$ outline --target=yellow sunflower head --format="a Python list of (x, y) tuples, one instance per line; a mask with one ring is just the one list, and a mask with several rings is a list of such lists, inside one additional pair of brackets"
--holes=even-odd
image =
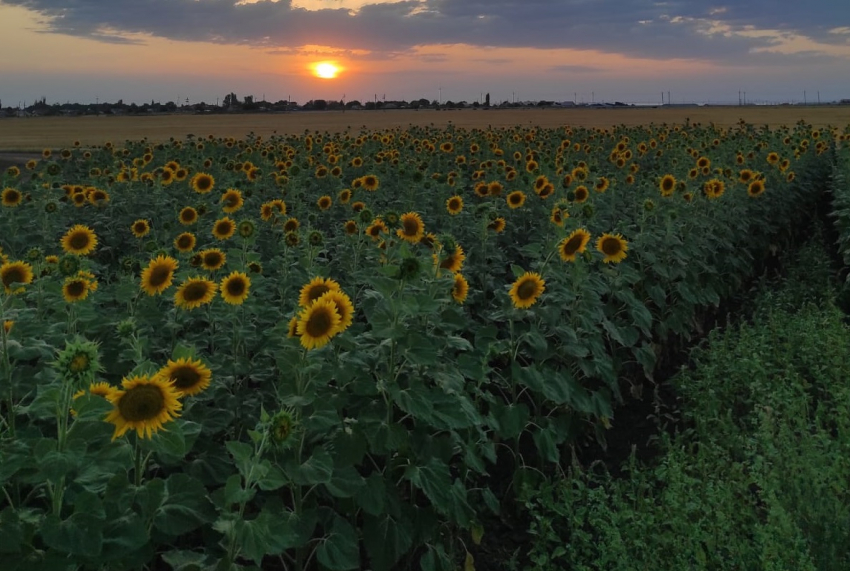
[(160, 376), (139, 375), (123, 379), (122, 389), (114, 391), (107, 397), (114, 407), (104, 420), (115, 425), (113, 440), (122, 436), (129, 430), (135, 430), (139, 438), (151, 438), (152, 434), (162, 429), (164, 424), (178, 417), (182, 406), (178, 399), (179, 394), (169, 380)]
[(191, 310), (202, 306), (211, 302), (215, 296), (217, 289), (217, 284), (214, 282), (205, 278), (197, 277), (187, 278), (179, 287), (175, 295), (175, 305), (186, 310)]
[(196, 239), (195, 235), (189, 232), (184, 232), (177, 236), (174, 241), (174, 246), (180, 253), (187, 253), (192, 251), (195, 247), (196, 243)]
[(584, 252), (591, 237), (590, 233), (582, 227), (575, 230), (567, 237), (560, 242), (558, 246), (558, 252), (562, 260), (566, 262), (575, 262), (578, 256)]
[(201, 266), (205, 269), (211, 271), (217, 270), (224, 266), (226, 262), (226, 253), (217, 248), (209, 248), (211, 249), (206, 249), (199, 252)]
[(451, 294), (453, 299), (459, 304), (463, 304), (468, 296), (469, 286), (468, 282), (464, 276), (460, 273), (455, 273)]
[(221, 295), (225, 302), (231, 305), (242, 305), (248, 296), (251, 284), (251, 280), (245, 273), (235, 271), (222, 279), (220, 286)]
[(210, 192), (214, 188), (215, 180), (213, 176), (205, 173), (197, 173), (192, 178), (190, 184), (194, 191), (200, 194), (205, 194)]
[(316, 204), (320, 210), (324, 211), (329, 209), (332, 205), (332, 201), (331, 197), (327, 195), (323, 195), (318, 199)]
[(524, 204), (526, 199), (526, 195), (521, 191), (513, 191), (507, 195), (506, 201), (508, 205), (511, 209), (515, 209), (520, 208)]
[(131, 231), (136, 238), (141, 238), (149, 234), (151, 229), (150, 224), (147, 220), (143, 219), (137, 219), (131, 226)]
[(331, 301), (334, 305), (340, 317), (340, 321), (338, 327), (338, 333), (344, 331), (353, 323), (354, 307), (352, 302), (348, 295), (341, 290), (329, 290), (320, 296), (319, 300)]
[(339, 291), (341, 288), (337, 282), (330, 278), (316, 277), (301, 288), (299, 296), (299, 306), (304, 307), (309, 307), (314, 301), (318, 300), (321, 296), (330, 291)]
[(82, 301), (86, 299), (91, 289), (89, 280), (84, 277), (78, 276), (71, 276), (66, 278), (62, 288), (63, 296), (66, 302), (71, 303)]
[(241, 191), (229, 187), (222, 195), (220, 201), (223, 207), (222, 210), (226, 213), (232, 213), (241, 209), (244, 204), (244, 200)]
[(514, 282), (509, 292), (514, 307), (521, 309), (525, 309), (534, 305), (540, 296), (545, 290), (545, 282), (538, 273), (530, 272), (526, 272)]
[(0, 201), (4, 207), (16, 207), (20, 205), (23, 200), (23, 194), (17, 189), (7, 187), (3, 189), (2, 194), (0, 194)]
[(764, 193), (765, 189), (765, 185), (763, 180), (759, 179), (752, 181), (748, 186), (747, 192), (749, 196), (754, 198), (759, 196)]
[(618, 263), (626, 258), (628, 249), (628, 242), (619, 234), (613, 234), (605, 233), (597, 240), (596, 247), (604, 256), (603, 262), (608, 263)]
[(172, 283), (174, 273), (178, 266), (178, 261), (169, 256), (160, 255), (156, 258), (151, 260), (146, 268), (142, 271), (141, 278), (141, 289), (150, 296), (158, 295), (165, 291)]
[(179, 214), (179, 220), (181, 224), (186, 225), (191, 225), (197, 222), (199, 216), (198, 212), (195, 208), (186, 206), (182, 209)]
[(66, 233), (61, 240), (62, 249), (67, 253), (82, 256), (87, 255), (93, 252), (98, 242), (96, 234), (87, 226), (78, 224), (70, 228)]
[(488, 228), (498, 234), (499, 233), (503, 232), (506, 226), (506, 220), (502, 217), (497, 217), (488, 223)]
[(18, 293), (22, 292), (24, 288), (19, 288), (13, 289), (13, 284), (20, 284), (24, 285), (32, 283), (33, 277), (33, 272), (31, 264), (21, 261), (15, 261), (11, 262), (6, 262), (0, 265), (0, 279), (7, 294)]
[(211, 380), (211, 371), (202, 361), (184, 357), (180, 358), (175, 361), (169, 360), (166, 365), (158, 371), (157, 376), (164, 379), (168, 380), (176, 391), (179, 397), (196, 395), (209, 387)]
[(340, 323), (340, 316), (335, 303), (328, 299), (318, 299), (302, 310), (298, 317), (297, 332), (302, 346), (309, 350), (320, 348), (327, 344), (334, 335), (338, 334)]
[(460, 213), (463, 209), (464, 204), (462, 197), (456, 195), (449, 198), (446, 202), (446, 206), (447, 210), (450, 215), (456, 215)]
[(663, 197), (668, 197), (673, 195), (675, 191), (677, 182), (674, 176), (670, 174), (665, 174), (661, 179), (659, 183), (659, 188), (661, 193)]
[(235, 221), (228, 217), (217, 220), (213, 225), (212, 234), (217, 240), (226, 240), (233, 236), (236, 229), (236, 225)]
[(399, 238), (413, 244), (418, 243), (424, 234), (424, 224), (419, 214), (415, 212), (408, 212), (401, 215), (400, 220), (401, 227), (396, 232)]

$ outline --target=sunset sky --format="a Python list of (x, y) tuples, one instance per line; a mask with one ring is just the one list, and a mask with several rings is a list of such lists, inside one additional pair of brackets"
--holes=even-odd
[[(4, 107), (46, 96), (48, 102), (147, 101), (215, 102), (229, 92), (275, 101), (288, 98), (303, 103), (310, 99), (432, 99), (474, 101), (488, 91), (494, 104), (503, 100), (552, 100), (660, 102), (662, 92), (670, 91), (673, 101), (736, 102), (741, 89), (751, 101), (802, 101), (804, 89), (810, 101), (850, 98), (850, 0), (760, 0), (711, 3), (703, 0), (403, 0), (396, 2), (369, 2), (361, 0), (74, 0), (0, 0), (0, 101)], [(335, 78), (319, 78), (312, 73), (317, 62), (332, 62), (341, 69)]]

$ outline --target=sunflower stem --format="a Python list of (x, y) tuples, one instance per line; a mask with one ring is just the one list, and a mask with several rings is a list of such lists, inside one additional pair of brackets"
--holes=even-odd
[(6, 406), (7, 418), (3, 418), (4, 423), (8, 426), (10, 435), (13, 439), (16, 433), (15, 424), (16, 409), (13, 394), (12, 371), (11, 362), (8, 351), (8, 336), (5, 326), (5, 316), (6, 302), (12, 297), (6, 296), (0, 304), (0, 340), (2, 340), (3, 366), (3, 379), (8, 388), (8, 394)]
[(137, 435), (134, 438), (134, 485), (137, 487), (141, 486), (142, 480), (142, 470), (143, 466), (141, 446), (139, 444), (139, 439)]

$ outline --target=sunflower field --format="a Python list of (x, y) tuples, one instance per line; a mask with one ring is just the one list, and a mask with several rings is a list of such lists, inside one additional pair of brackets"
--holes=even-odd
[(162, 142), (136, 141), (44, 151), (43, 158), (0, 174), (0, 323), (0, 549), (5, 569), (327, 569), (474, 568), (473, 551), (522, 483), (553, 473), (588, 439), (604, 440), (621, 407), (675, 345), (695, 334), (703, 316), (748, 282), (765, 259), (804, 231), (833, 170), (838, 130), (797, 126), (769, 130), (742, 123), (735, 129), (690, 125), (592, 130), (582, 128), (473, 130), (424, 128), (236, 140), (205, 137)]

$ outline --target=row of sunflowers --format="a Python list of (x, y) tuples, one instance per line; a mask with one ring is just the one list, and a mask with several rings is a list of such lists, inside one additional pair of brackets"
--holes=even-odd
[(769, 131), (742, 123), (732, 130), (700, 125), (599, 128), (405, 129), (242, 139), (206, 137), (45, 150), (41, 159), (8, 169), (0, 180), (0, 260), (2, 341), (0, 479), (6, 500), (0, 515), (0, 547), (14, 569), (137, 568), (165, 563), (173, 568), (390, 569), (419, 562), (423, 569), (449, 569), (482, 539), (487, 518), (507, 508), (514, 490), (555, 469), (590, 437), (601, 440), (618, 419), (614, 407), (651, 378), (669, 346), (693, 334), (703, 312), (734, 292), (756, 272), (762, 259), (794, 238), (818, 203), (841, 132), (801, 124)]

